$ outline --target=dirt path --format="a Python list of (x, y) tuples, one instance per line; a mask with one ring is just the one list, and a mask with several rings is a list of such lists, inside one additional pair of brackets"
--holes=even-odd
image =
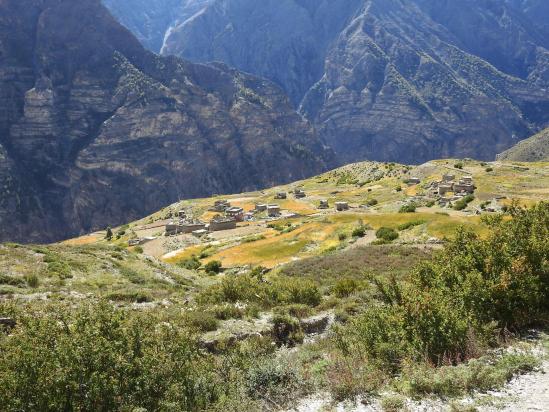
[[(478, 395), (473, 398), (466, 398), (456, 403), (463, 405), (478, 405), (475, 410), (479, 412), (549, 412), (549, 360), (544, 360), (538, 371), (516, 377), (500, 390), (490, 392), (484, 395)], [(331, 411), (344, 412), (384, 412), (380, 399), (372, 399), (370, 403), (365, 404), (360, 402), (353, 404), (338, 404), (334, 405), (331, 401), (329, 394), (315, 394), (301, 401), (293, 408), (286, 411), (307, 412)], [(454, 410), (449, 402), (438, 399), (428, 399), (420, 402), (407, 399), (406, 412), (450, 412)], [(547, 359), (548, 351), (540, 346), (538, 353), (541, 358)]]
[(491, 393), (494, 398), (500, 398), (503, 404), (508, 405), (501, 408), (479, 408), (479, 411), (484, 412), (500, 411), (505, 412), (519, 412), (536, 411), (549, 412), (549, 361), (545, 361), (541, 367), (541, 371), (534, 373), (520, 376), (512, 380), (503, 390)]

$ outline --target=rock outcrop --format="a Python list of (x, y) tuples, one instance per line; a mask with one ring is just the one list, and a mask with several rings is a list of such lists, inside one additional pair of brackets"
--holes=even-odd
[(198, 62), (221, 61), (237, 68), (269, 78), (283, 87), (304, 115), (308, 117), (344, 162), (367, 159), (416, 163), (439, 157), (470, 157), (492, 160), (496, 155), (549, 123), (549, 69), (548, 2), (541, 0), (329, 0), (314, 1), (302, 0), (266, 1), (244, 0), (215, 0), (197, 15), (173, 28), (165, 41), (163, 53), (179, 55)]
[(174, 57), (159, 57), (148, 51), (124, 28), (116, 22), (98, 0), (0, 0), (0, 177), (0, 240), (33, 241), (51, 241), (135, 219), (181, 198), (241, 191), (295, 180), (322, 171), (331, 162), (332, 154), (319, 140), (307, 122), (295, 112), (285, 94), (273, 83), (232, 70), (221, 64), (211, 65), (193, 64)]

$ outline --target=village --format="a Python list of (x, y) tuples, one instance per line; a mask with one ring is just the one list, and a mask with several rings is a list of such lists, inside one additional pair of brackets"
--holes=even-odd
[[(501, 212), (510, 201), (504, 190), (486, 191), (484, 165), (471, 163), (464, 171), (453, 167), (450, 162), (430, 163), (416, 167), (409, 167), (371, 162), (342, 168), (304, 181), (260, 191), (201, 199), (180, 201), (133, 225), (130, 229), (125, 240), (130, 247), (142, 247), (145, 253), (168, 262), (176, 262), (194, 255), (221, 260), (225, 265), (234, 266), (264, 261), (269, 266), (306, 257), (337, 246), (353, 232), (353, 227), (366, 221), (371, 228), (358, 244), (368, 244), (375, 241), (375, 231), (381, 226), (396, 227), (409, 222), (418, 223), (415, 229), (402, 232), (396, 242), (427, 246), (438, 245), (454, 227), (464, 224), (475, 227), (480, 224), (480, 214)], [(477, 179), (480, 175), (482, 179), (479, 189)]]

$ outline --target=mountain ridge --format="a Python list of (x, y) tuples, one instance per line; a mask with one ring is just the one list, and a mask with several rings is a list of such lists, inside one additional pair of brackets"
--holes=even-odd
[[(549, 91), (548, 52), (543, 23), (531, 23), (536, 14), (532, 9), (544, 12), (546, 7), (541, 2), (483, 1), (435, 2), (431, 0), (386, 1), (366, 0), (345, 3), (347, 8), (343, 9), (337, 0), (317, 2), (315, 7), (326, 10), (324, 23), (315, 26), (305, 3), (296, 1), (258, 3), (248, 0), (217, 0), (206, 7), (199, 17), (172, 29), (162, 53), (185, 56), (194, 61), (220, 60), (232, 66), (273, 80), (283, 87), (304, 115), (315, 124), (321, 135), (347, 163), (364, 159), (418, 163), (439, 157), (474, 157), (487, 160), (548, 123)], [(278, 16), (291, 16), (289, 23), (269, 24)], [(309, 41), (324, 36), (330, 40)]]

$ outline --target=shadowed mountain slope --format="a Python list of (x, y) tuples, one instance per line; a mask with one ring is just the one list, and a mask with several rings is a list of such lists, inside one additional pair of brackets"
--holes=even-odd
[(269, 78), (283, 87), (304, 115), (309, 118), (344, 161), (371, 159), (416, 163), (433, 158), (454, 156), (490, 159), (519, 140), (525, 138), (549, 123), (549, 60), (547, 28), (549, 17), (547, 2), (534, 0), (355, 0), (343, 2), (339, 0), (308, 1), (304, 0), (265, 1), (243, 0), (216, 0), (200, 13), (175, 27), (166, 38), (162, 53), (179, 55), (200, 62), (218, 60), (245, 71)]
[(181, 198), (240, 191), (298, 179), (322, 171), (331, 161), (331, 154), (317, 138), (310, 126), (295, 112), (283, 92), (271, 83), (220, 65), (196, 65), (173, 57), (163, 58), (146, 51), (130, 33), (116, 22), (98, 0), (0, 0), (0, 181), (3, 185), (0, 203), (0, 240), (49, 241), (136, 218)]

